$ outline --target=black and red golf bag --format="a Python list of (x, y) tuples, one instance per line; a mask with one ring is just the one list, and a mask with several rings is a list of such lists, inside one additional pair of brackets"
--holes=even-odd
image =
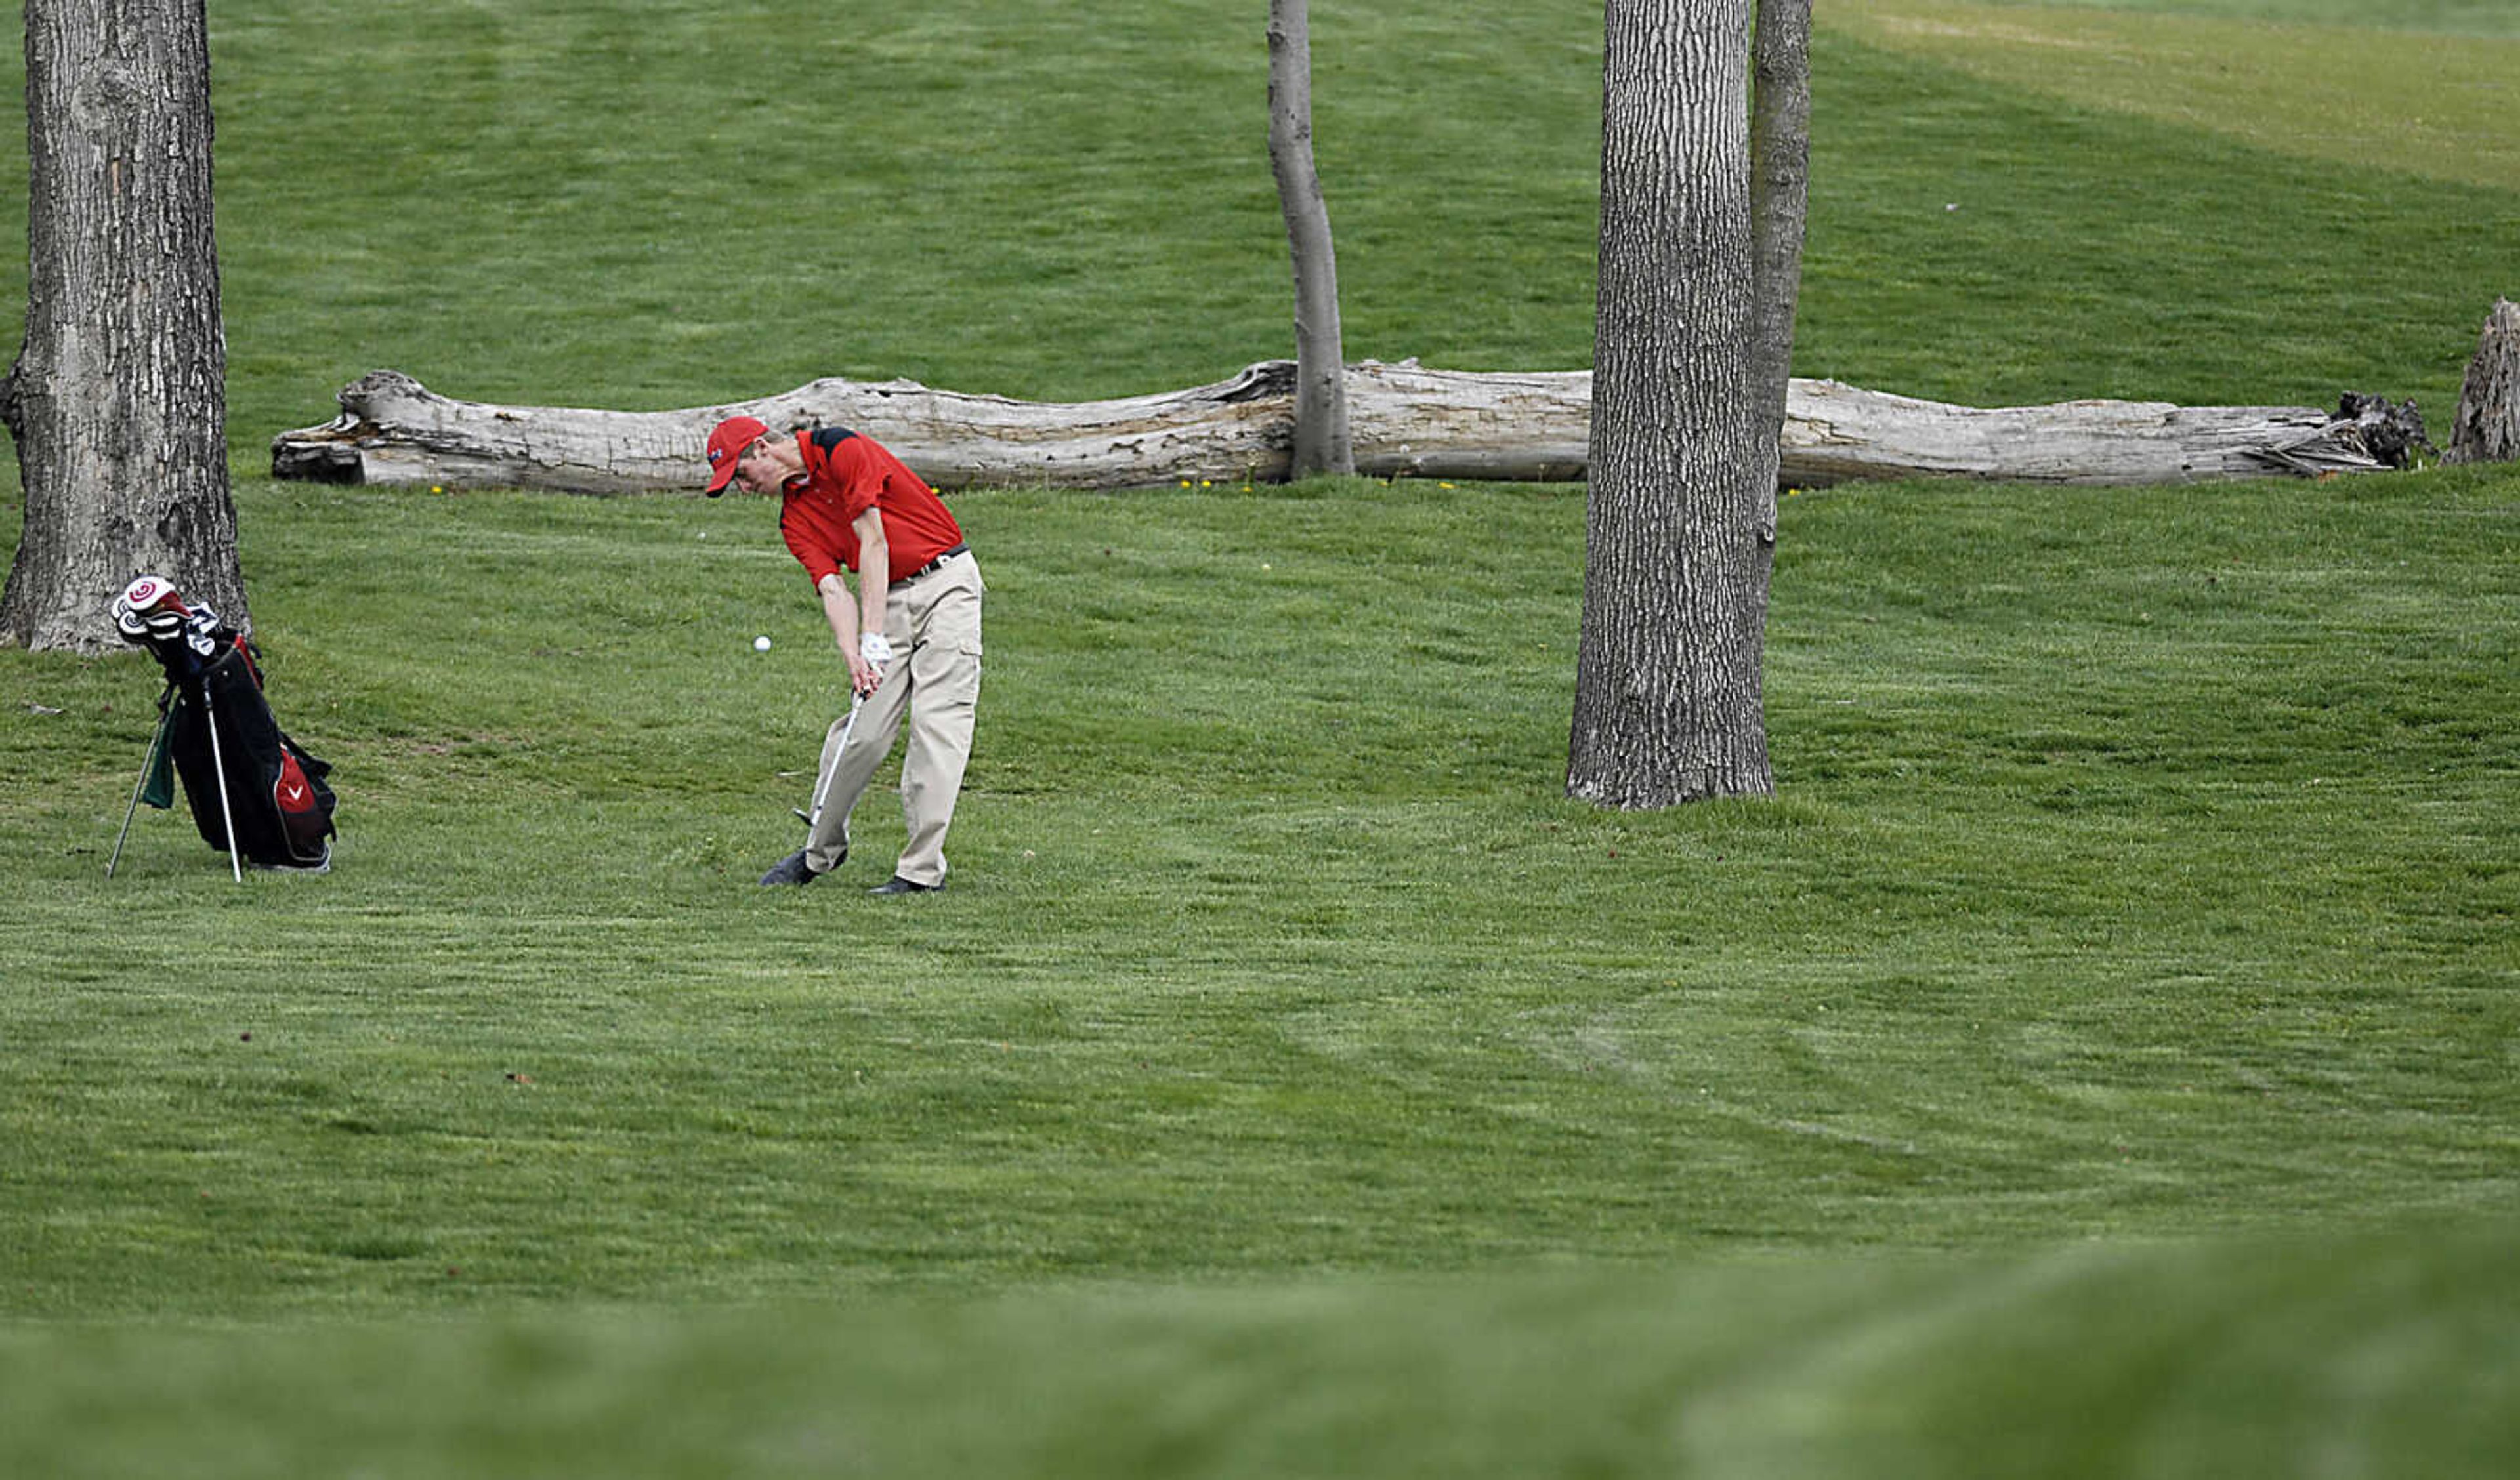
[(306, 752), (281, 730), (265, 698), (258, 654), (246, 635), (228, 627), (206, 604), (186, 604), (162, 577), (143, 577), (129, 586), (113, 607), (118, 633), (157, 657), (168, 681), (159, 702), (161, 742), (150, 765), (158, 778), (156, 794), (140, 793), (158, 806), (172, 805), (162, 774), (170, 759), (201, 835), (213, 847), (266, 869), (329, 870), (336, 799), (327, 782), (331, 767)]

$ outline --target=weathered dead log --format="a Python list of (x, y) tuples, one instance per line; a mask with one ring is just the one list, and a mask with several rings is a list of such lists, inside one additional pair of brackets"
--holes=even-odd
[(2369, 455), (2387, 467), (2401, 470), (2413, 467), (2421, 458), (2438, 454), (2429, 441), (2421, 414), (2412, 398), (2393, 404), (2383, 396), (2349, 392), (2342, 395), (2331, 425), (2340, 422), (2353, 423), (2354, 437)]
[(2498, 462), (2520, 459), (2520, 305), (2498, 298), (2481, 334), (2479, 344), (2465, 377), (2445, 461), (2452, 463)]
[(827, 378), (775, 397), (743, 403), (648, 413), (497, 405), (450, 399), (392, 370), (373, 371), (338, 392), (342, 414), (329, 425), (283, 433), (274, 443), (273, 475), (325, 481), (521, 487), (600, 494), (698, 489), (707, 429), (725, 416), (745, 412), (779, 428), (814, 425), (845, 426), (873, 434), (940, 486), (1042, 483), (1092, 489), (1260, 472), (1283, 464), (1292, 366), (1270, 361), (1210, 386), (1129, 399), (1062, 405), (936, 390), (906, 380), (875, 384)]
[(2084, 485), (2176, 484), (2213, 478), (2377, 470), (2387, 466), (2364, 446), (2356, 423), (2302, 407), (2186, 407), (2164, 403), (2085, 400), (2029, 407), (1979, 409), (1916, 400), (1826, 381), (1796, 381), (1790, 387), (1781, 477), (1790, 484), (1925, 474)]
[[(878, 384), (827, 379), (761, 401), (646, 413), (484, 404), (444, 398), (395, 371), (375, 371), (341, 390), (338, 419), (274, 439), (274, 476), (346, 482), (524, 487), (600, 494), (693, 489), (701, 481), (701, 441), (715, 420), (742, 411), (778, 427), (838, 424), (874, 434), (940, 486), (1041, 485), (1089, 489), (1163, 485), (1183, 479), (1282, 479), (1291, 446), (1292, 364), (1270, 360), (1217, 383), (1167, 393), (1086, 403), (1045, 403), (937, 390), (905, 380)], [(1779, 476), (1793, 486), (1920, 474), (2080, 484), (2149, 484), (2383, 468), (2358, 420), (2299, 407), (2195, 407), (2098, 400), (1982, 410), (1867, 390), (1824, 380), (1792, 381)], [(1430, 370), (1413, 362), (1351, 365), (1346, 384), (1357, 468), (1366, 476), (1573, 481), (1585, 475), (1591, 403), (1590, 372), (1488, 373)]]

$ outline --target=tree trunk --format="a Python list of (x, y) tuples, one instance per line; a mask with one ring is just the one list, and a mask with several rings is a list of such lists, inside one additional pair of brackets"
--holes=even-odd
[[(331, 424), (285, 432), (272, 443), (275, 477), (351, 483), (531, 488), (597, 494), (694, 490), (700, 482), (705, 432), (723, 415), (753, 414), (772, 426), (845, 425), (878, 437), (939, 486), (1044, 485), (1083, 489), (1163, 486), (1186, 480), (1284, 479), (1291, 469), (1293, 365), (1276, 360), (1253, 365), (1228, 381), (1179, 391), (1102, 402), (1046, 403), (936, 390), (906, 380), (875, 384), (829, 378), (774, 397), (726, 405), (643, 413), (470, 402), (441, 396), (395, 371), (375, 371), (339, 391), (342, 414)], [(2311, 407), (2195, 407), (2099, 400), (1987, 410), (1892, 395), (1826, 381), (1791, 380), (1779, 472), (1786, 486), (1813, 487), (1853, 479), (1933, 475), (2048, 483), (2137, 485), (2382, 469), (2356, 423)], [(1591, 372), (1480, 373), (1364, 361), (1346, 369), (1358, 471), (1369, 476), (1569, 481), (1587, 477), (1593, 390)]]
[(247, 615), (225, 449), (223, 338), (212, 217), (212, 137), (204, 0), (28, 0), (26, 6), (30, 274), (23, 347), (0, 393), (0, 410), (16, 439), (26, 491), (23, 534), (0, 605), (0, 640), (92, 652), (116, 646), (109, 602), (134, 575), (158, 572), (242, 627)]
[(1760, 575), (1757, 400), (1748, 363), (1754, 317), (1748, 118), (1749, 0), (1607, 0), (1602, 178), (1586, 576), (1566, 791), (1606, 807), (1641, 808), (1772, 791), (1761, 690)]
[(2477, 349), (2466, 374), (2445, 459), (2449, 463), (2498, 462), (2520, 459), (2520, 305), (2498, 298), (2483, 329)]
[(1343, 358), (1333, 242), (1313, 150), (1308, 0), (1272, 0), (1267, 37), (1270, 56), (1270, 155), (1289, 242), (1295, 302), (1296, 361), (1291, 472), (1296, 476), (1354, 473), (1355, 467), (1342, 374)]
[(1754, 283), (1751, 371), (1755, 398), (1752, 491), (1757, 502), (1762, 572), (1750, 591), (1762, 608), (1746, 619), (1762, 631), (1778, 530), (1778, 489), (1783, 428), (1789, 407), (1791, 365), (1801, 261), (1808, 212), (1810, 93), (1809, 61), (1810, 0), (1758, 0), (1752, 57), (1754, 83), (1751, 125), (1752, 209)]

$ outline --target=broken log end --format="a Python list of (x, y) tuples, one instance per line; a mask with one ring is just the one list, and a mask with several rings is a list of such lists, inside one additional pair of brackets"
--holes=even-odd
[(365, 459), (356, 447), (338, 442), (293, 440), (292, 433), (274, 439), (270, 473), (275, 480), (292, 480), (355, 486), (365, 482)]
[(2452, 464), (2520, 461), (2520, 306), (2498, 296), (2487, 319), (2463, 381), (2444, 461)]

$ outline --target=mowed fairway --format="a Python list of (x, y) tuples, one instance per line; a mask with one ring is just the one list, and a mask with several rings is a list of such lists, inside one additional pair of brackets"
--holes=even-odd
[[(945, 895), (874, 901), (901, 825), (878, 790), (845, 873), (797, 894), (760, 891), (837, 699), (828, 640), (761, 502), (308, 488), (255, 477), (263, 440), (377, 363), (467, 395), (625, 407), (757, 395), (828, 372), (1070, 399), (1185, 384), (1285, 350), (1282, 246), (1259, 143), (1257, 23), (1217, 5), (1142, 6), (1092, 28), (1056, 7), (965, 3), (833, 26), (812, 55), (895, 75), (918, 109), (834, 108), (744, 78), (773, 18), (669, 4), (505, 6), (219, 6), (222, 203), (245, 558), (281, 720), (338, 769), (344, 835), (332, 876), (230, 881), (181, 813), (142, 813), (118, 877), (100, 877), (154, 719), (146, 660), (0, 654), (0, 1474), (919, 1474), (2502, 1475), (2520, 1453), (2520, 484), (2498, 471), (2139, 491), (1912, 483), (1800, 491), (1785, 500), (1768, 650), (1778, 800), (1607, 816), (1559, 797), (1582, 571), (1581, 488), (1407, 483), (958, 494), (990, 584), (989, 688)], [(2508, 186), (2318, 160), (2104, 106), (2048, 76), (1881, 41), (1822, 14), (1804, 372), (1950, 399), (2321, 400), (2346, 387), (2448, 401), (2520, 226)], [(1536, 369), (1587, 361), (1599, 13), (1560, 6), (1321, 8), (1323, 133), (1354, 353)], [(739, 205), (828, 191), (857, 215)]]

